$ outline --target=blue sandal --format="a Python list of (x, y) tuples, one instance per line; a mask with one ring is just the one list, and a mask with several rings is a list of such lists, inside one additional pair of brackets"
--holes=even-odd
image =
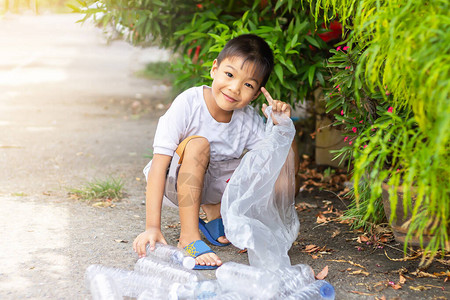
[[(207, 245), (201, 240), (197, 240), (187, 245), (184, 249), (189, 256), (196, 258), (201, 255), (208, 253), (216, 253)], [(197, 265), (197, 263), (193, 269), (196, 270), (211, 270), (216, 269), (219, 267), (217, 266)]]
[(216, 246), (226, 246), (231, 244), (229, 243), (221, 243), (217, 241), (218, 237), (225, 236), (223, 223), (222, 218), (219, 218), (206, 223), (201, 219), (199, 217), (199, 228), (205, 236), (210, 243)]

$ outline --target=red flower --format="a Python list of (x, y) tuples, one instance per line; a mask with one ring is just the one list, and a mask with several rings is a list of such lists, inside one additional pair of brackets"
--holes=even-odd
[(348, 138), (347, 135), (344, 139), (345, 143), (348, 139)]
[(393, 111), (393, 107), (389, 107), (387, 111), (388, 113), (392, 113)]
[(345, 111), (341, 110), (341, 115), (344, 115), (344, 112)]
[(336, 51), (340, 51), (341, 50), (341, 46), (338, 46), (336, 49)]
[(342, 50), (346, 51), (350, 48), (347, 46), (346, 46), (342, 48), (344, 49)]
[(350, 141), (349, 144), (350, 146), (352, 143), (352, 141)]
[(355, 127), (353, 127), (352, 130), (355, 134), (357, 132), (357, 128)]

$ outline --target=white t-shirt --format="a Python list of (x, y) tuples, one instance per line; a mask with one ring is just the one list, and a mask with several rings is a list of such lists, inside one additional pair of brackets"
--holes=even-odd
[(249, 106), (234, 111), (230, 122), (226, 123), (222, 123), (215, 120), (211, 115), (208, 109), (203, 96), (203, 88), (210, 88), (206, 86), (204, 86), (190, 88), (176, 97), (169, 109), (159, 120), (153, 144), (154, 154), (163, 154), (172, 156), (180, 143), (186, 138), (193, 135), (197, 135), (205, 137), (210, 142), (210, 161), (221, 161), (238, 158), (240, 157), (245, 149), (251, 150), (259, 140), (263, 139), (264, 133), (264, 126), (262, 118), (253, 107)]

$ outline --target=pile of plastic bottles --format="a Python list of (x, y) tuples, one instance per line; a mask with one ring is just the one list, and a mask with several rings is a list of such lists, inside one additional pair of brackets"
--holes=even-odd
[(119, 299), (126, 297), (136, 298), (140, 300), (155, 299), (178, 299), (182, 300), (199, 299), (237, 300), (242, 299), (294, 299), (323, 300), (334, 299), (335, 293), (333, 286), (323, 280), (315, 280), (313, 270), (308, 265), (300, 264), (280, 269), (274, 272), (267, 270), (233, 262), (227, 262), (216, 270), (216, 280), (206, 280), (199, 271), (192, 270), (195, 264), (195, 260), (185, 254), (182, 250), (172, 246), (157, 244), (154, 251), (147, 251), (147, 256), (138, 260), (133, 271), (97, 265), (92, 265), (87, 268), (85, 277), (87, 286), (94, 300)]

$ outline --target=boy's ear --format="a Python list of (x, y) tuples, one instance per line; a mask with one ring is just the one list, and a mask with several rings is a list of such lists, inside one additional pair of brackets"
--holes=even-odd
[(214, 79), (215, 75), (217, 71), (218, 67), (217, 59), (216, 58), (213, 62), (213, 63), (210, 73), (211, 78)]

